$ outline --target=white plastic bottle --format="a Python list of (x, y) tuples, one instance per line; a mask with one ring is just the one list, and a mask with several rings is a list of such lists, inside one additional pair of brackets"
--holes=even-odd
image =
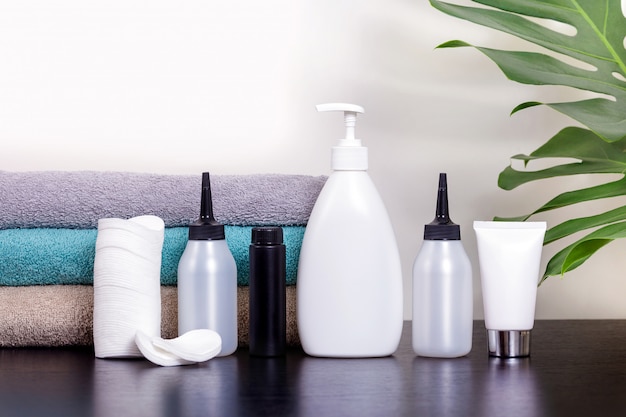
[(343, 111), (345, 116), (346, 135), (332, 150), (331, 166), (333, 170), (321, 192), (312, 211), (304, 236), (299, 261), (297, 291), (297, 315), (299, 334), (303, 349), (308, 355), (324, 357), (381, 357), (393, 354), (398, 347), (403, 323), (403, 305), (401, 264), (394, 233), (385, 206), (367, 172), (368, 164), (367, 150), (354, 135), (356, 115), (365, 111), (360, 106), (337, 103), (317, 106), (318, 111)]
[(209, 173), (203, 173), (202, 184), (201, 214), (200, 219), (189, 225), (189, 239), (178, 265), (178, 334), (182, 335), (190, 330), (207, 328), (218, 333), (222, 340), (222, 348), (218, 356), (225, 356), (234, 353), (238, 345), (237, 324), (237, 271), (235, 261), (225, 239), (224, 226), (214, 219), (212, 207)]
[(464, 356), (471, 352), (473, 325), (473, 297), (471, 264), (460, 240), (460, 227), (449, 218), (446, 174), (442, 173), (439, 178), (439, 185), (435, 220), (425, 226), (423, 244), (415, 260), (413, 270), (413, 305), (412, 342), (414, 351), (418, 356), (449, 358)]

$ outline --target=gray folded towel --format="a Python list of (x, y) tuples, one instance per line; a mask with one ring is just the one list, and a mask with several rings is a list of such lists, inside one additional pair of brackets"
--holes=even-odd
[[(17, 172), (0, 171), (0, 229), (27, 227), (32, 228), (50, 227), (63, 228), (96, 228), (98, 219), (114, 217), (125, 218), (151, 214), (161, 217), (167, 227), (185, 226), (198, 218), (200, 209), (201, 175), (172, 175), (141, 173), (97, 171), (51, 171)], [(254, 225), (305, 225), (319, 193), (326, 180), (327, 176), (317, 176), (274, 174), (256, 174), (252, 175), (211, 175), (213, 206), (216, 219), (224, 224), (245, 226)]]

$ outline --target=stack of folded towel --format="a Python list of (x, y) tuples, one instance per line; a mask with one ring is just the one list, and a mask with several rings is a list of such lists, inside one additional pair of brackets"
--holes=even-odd
[[(187, 225), (198, 218), (200, 208), (201, 176), (142, 174), (138, 173), (81, 171), (77, 172), (46, 171), (21, 173), (0, 171), (0, 346), (93, 346), (93, 267), (98, 218), (126, 218), (149, 214), (161, 217), (166, 225), (161, 270), (162, 337), (171, 338), (177, 336), (177, 266), (187, 241)], [(248, 252), (252, 228), (256, 226), (282, 226), (287, 250), (287, 338), (290, 345), (299, 344), (295, 313), (295, 287), (299, 252), (308, 217), (326, 178), (300, 175), (259, 174), (255, 175), (211, 175), (214, 214), (217, 220), (225, 225), (226, 239), (238, 266), (239, 343), (245, 346), (248, 342)]]

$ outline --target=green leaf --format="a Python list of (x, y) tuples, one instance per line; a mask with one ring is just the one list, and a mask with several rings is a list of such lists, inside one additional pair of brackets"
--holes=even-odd
[(517, 106), (511, 111), (511, 115), (512, 115), (517, 112), (527, 108), (534, 107), (540, 105), (544, 104), (543, 103), (535, 101), (531, 101), (529, 102), (521, 103), (521, 104)]
[(626, 237), (626, 222), (620, 222), (606, 226), (591, 233), (568, 246), (559, 252), (549, 261), (544, 274), (542, 278), (542, 282), (550, 276), (562, 275), (576, 268), (581, 265), (598, 250), (614, 240), (620, 238)]
[(540, 282), (542, 282), (551, 276), (564, 275), (565, 273), (575, 269), (581, 265), (594, 254), (598, 250), (612, 241), (611, 239), (596, 239), (578, 243), (579, 245), (567, 247), (552, 258), (547, 265), (546, 270)]
[(453, 41), (448, 41), (441, 44), (435, 47), (439, 49), (448, 48), (460, 47), (471, 46), (471, 45), (463, 41), (457, 40), (451, 40)]
[(626, 99), (622, 99), (618, 105), (613, 101), (598, 98), (570, 103), (558, 103), (546, 104), (550, 107), (588, 126), (604, 139), (608, 141), (618, 141), (626, 138), (626, 117), (624, 112), (626, 109)]
[(498, 179), (498, 185), (505, 190), (511, 190), (521, 185), (536, 180), (571, 175), (599, 173), (626, 173), (626, 140), (609, 143), (603, 140), (599, 136), (588, 130), (576, 127), (567, 127), (558, 133), (542, 146), (529, 155), (514, 155), (513, 159), (521, 160), (527, 163), (531, 161), (546, 158), (572, 158), (579, 161), (560, 165), (536, 171), (527, 171), (515, 170), (510, 166), (501, 172)]
[[(444, 13), (515, 36), (541, 47), (546, 52), (528, 51), (507, 51), (472, 45), (467, 42), (458, 40), (443, 43), (438, 48), (472, 47), (489, 57), (510, 80), (528, 85), (560, 85), (591, 93), (599, 96), (561, 103), (545, 103), (538, 101), (527, 101), (516, 106), (510, 114), (532, 107), (543, 105), (566, 115), (579, 123), (583, 127), (566, 127), (529, 155), (515, 155), (511, 159), (523, 161), (525, 169), (514, 169), (510, 165), (499, 174), (498, 185), (505, 190), (512, 190), (523, 184), (545, 179), (578, 175), (592, 175), (612, 174), (607, 182), (591, 187), (563, 192), (530, 213), (514, 217), (496, 217), (496, 220), (510, 220), (523, 221), (539, 213), (589, 201), (626, 195), (626, 49), (624, 45), (626, 34), (626, 20), (619, 0), (473, 0), (484, 7), (460, 6), (437, 0), (430, 0), (431, 5)], [(617, 206), (604, 212), (567, 220), (546, 231), (545, 245), (590, 228), (598, 229), (560, 251), (549, 261), (543, 279), (575, 269), (588, 259), (598, 250), (615, 239), (626, 237), (626, 206)], [(567, 158), (568, 162), (549, 164), (547, 168), (532, 171), (533, 161), (552, 161), (554, 158)], [(564, 24), (574, 29), (575, 33), (558, 31), (551, 28)], [(615, 180), (615, 174), (621, 175), (621, 179)]]
[[(545, 48), (589, 65), (593, 69), (583, 69), (560, 60), (551, 55), (536, 52), (506, 51), (480, 47), (475, 47), (495, 62), (505, 75), (511, 80), (525, 84), (544, 85), (561, 85), (611, 96), (616, 100), (599, 98), (568, 103), (548, 103), (547, 105), (583, 124), (607, 141), (617, 141), (625, 137), (626, 83), (626, 51), (623, 44), (626, 33), (626, 19), (622, 14), (620, 0), (546, 0), (542, 2), (523, 0), (479, 0), (475, 2), (490, 6), (496, 9), (477, 8), (455, 5), (435, 0), (429, 0), (434, 7), (448, 14), (516, 36)], [(515, 13), (565, 23), (576, 28), (576, 34), (572, 36), (552, 30)], [(473, 46), (465, 42), (456, 41), (452, 46)], [(617, 78), (614, 74), (620, 74), (622, 79)]]
[(621, 196), (624, 195), (626, 188), (626, 176), (620, 180), (583, 189), (563, 193), (552, 199), (534, 211), (528, 214), (511, 218), (499, 217), (496, 220), (505, 221), (525, 221), (533, 215), (543, 212), (582, 202)]
[(599, 226), (621, 221), (626, 220), (626, 205), (601, 214), (581, 218), (571, 219), (564, 222), (547, 230), (544, 241), (544, 244), (549, 244), (559, 239), (584, 230)]

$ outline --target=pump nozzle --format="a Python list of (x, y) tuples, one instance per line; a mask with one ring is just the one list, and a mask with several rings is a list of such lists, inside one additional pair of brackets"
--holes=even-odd
[(214, 217), (212, 203), (212, 198), (210, 182), (210, 176), (208, 172), (204, 172), (202, 175), (202, 186), (200, 208), (200, 218), (195, 222), (189, 225), (189, 240), (216, 240), (225, 239), (224, 226), (216, 221)]
[[(345, 103), (329, 103), (325, 104), (316, 105), (316, 109), (320, 112), (337, 111), (344, 111), (344, 122), (346, 129), (346, 133), (345, 140), (356, 140), (355, 133), (356, 118), (358, 113), (364, 113), (363, 107), (357, 105)], [(342, 146), (360, 146), (360, 142), (357, 144), (345, 144)]]
[(345, 138), (338, 140), (336, 146), (332, 148), (331, 165), (332, 169), (336, 171), (348, 170), (351, 171), (365, 171), (368, 167), (368, 159), (367, 148), (361, 145), (361, 140), (355, 138), (355, 126), (358, 113), (364, 113), (364, 109), (360, 106), (352, 104), (342, 103), (328, 103), (315, 106), (319, 112), (340, 111), (344, 112), (344, 122), (346, 130)]
[(439, 178), (439, 183), (437, 197), (436, 213), (435, 218), (430, 224), (425, 225), (424, 234), (424, 240), (460, 240), (460, 226), (451, 221), (449, 214), (448, 200), (447, 183), (447, 177), (446, 173), (440, 173)]

